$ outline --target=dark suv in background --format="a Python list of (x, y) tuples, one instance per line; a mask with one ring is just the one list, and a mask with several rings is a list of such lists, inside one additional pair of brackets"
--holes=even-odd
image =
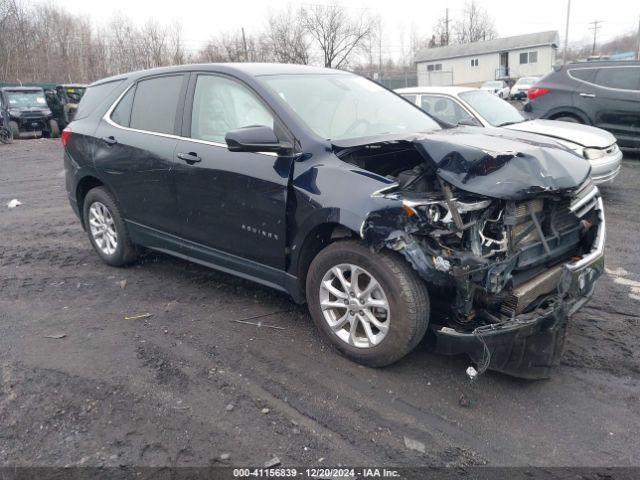
[(616, 138), (620, 147), (635, 148), (640, 147), (640, 62), (628, 62), (611, 61), (576, 63), (557, 67), (534, 85), (528, 92), (529, 101), (523, 109), (532, 117), (577, 122), (595, 126), (611, 132)]

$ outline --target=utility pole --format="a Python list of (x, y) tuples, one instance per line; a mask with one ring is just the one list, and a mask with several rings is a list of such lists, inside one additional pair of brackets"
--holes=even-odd
[(592, 56), (595, 55), (596, 47), (597, 32), (601, 26), (602, 21), (600, 20), (595, 20), (592, 22), (588, 22), (593, 26), (588, 29), (593, 30), (594, 34), (593, 40), (592, 55)]
[(449, 25), (450, 21), (449, 16), (449, 10), (450, 9), (446, 8), (445, 21), (445, 45), (449, 45)]
[(640, 60), (640, 15), (639, 17), (638, 25), (637, 42), (637, 47), (636, 58), (639, 62)]
[(378, 17), (378, 36), (379, 58), (379, 63), (378, 82), (382, 84), (382, 32), (381, 19), (382, 18)]
[(569, 34), (569, 24), (570, 14), (571, 0), (567, 0), (567, 6), (566, 23), (565, 32), (564, 45), (563, 60), (563, 64), (567, 63), (568, 38)]
[(247, 45), (246, 40), (244, 27), (242, 27), (242, 37), (243, 45), (245, 60), (247, 63), (249, 60)]

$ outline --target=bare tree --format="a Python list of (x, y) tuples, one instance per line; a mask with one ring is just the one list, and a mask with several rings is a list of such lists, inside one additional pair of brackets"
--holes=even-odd
[(373, 26), (371, 21), (365, 14), (354, 18), (349, 15), (345, 8), (335, 4), (331, 5), (314, 5), (306, 6), (301, 9), (304, 25), (309, 34), (322, 52), (324, 65), (326, 67), (340, 68), (345, 66), (353, 53), (371, 34)]
[(276, 62), (285, 63), (304, 64), (308, 64), (310, 60), (310, 42), (306, 32), (303, 16), (301, 10), (294, 11), (289, 7), (283, 11), (270, 12), (265, 38), (266, 45), (271, 51)]
[(458, 43), (468, 43), (492, 39), (496, 37), (496, 32), (493, 20), (484, 9), (477, 4), (475, 0), (470, 0), (465, 5), (462, 18), (455, 23), (454, 31)]

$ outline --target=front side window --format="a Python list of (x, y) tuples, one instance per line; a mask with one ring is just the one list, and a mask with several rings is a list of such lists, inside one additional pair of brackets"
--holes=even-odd
[(421, 100), (421, 108), (434, 117), (445, 122), (456, 125), (465, 120), (469, 121), (473, 121), (473, 117), (460, 106), (457, 102), (450, 98), (439, 96), (422, 95)]
[(640, 90), (640, 68), (624, 67), (616, 67), (612, 68), (602, 68), (598, 70), (595, 79), (595, 83), (603, 87), (630, 90)]
[(219, 76), (201, 75), (197, 78), (193, 104), (191, 126), (191, 138), (220, 143), (224, 143), (226, 133), (232, 130), (252, 126), (267, 126), (274, 129), (274, 117), (255, 94), (246, 87), (236, 81)]
[(180, 98), (180, 93), (183, 81), (183, 75), (173, 75), (147, 79), (137, 83), (130, 120), (130, 127), (134, 129), (167, 134), (173, 134), (175, 129), (175, 123), (177, 108)]
[(334, 74), (277, 75), (260, 77), (260, 80), (285, 102), (299, 117), (309, 129), (322, 138), (333, 140), (343, 140), (378, 135), (426, 132), (440, 129), (439, 125), (427, 115), (395, 94), (374, 82), (355, 75), (338, 73)]
[(486, 91), (478, 90), (472, 90), (458, 94), (460, 98), (465, 102), (476, 112), (489, 123), (493, 126), (503, 126), (522, 122), (525, 120), (518, 110), (509, 103)]

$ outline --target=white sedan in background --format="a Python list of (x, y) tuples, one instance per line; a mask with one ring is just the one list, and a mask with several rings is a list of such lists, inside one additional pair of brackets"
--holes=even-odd
[(592, 165), (591, 176), (595, 183), (603, 183), (613, 180), (618, 174), (621, 168), (622, 154), (613, 135), (599, 128), (575, 123), (540, 119), (530, 120), (526, 118), (512, 105), (490, 93), (478, 89), (462, 87), (414, 87), (395, 90), (396, 92), (421, 108), (433, 117), (450, 124), (477, 126), (490, 128), (499, 127), (547, 136), (564, 145), (588, 161)]
[(539, 79), (538, 77), (520, 77), (517, 81), (512, 87), (509, 95), (511, 99), (523, 99), (527, 98), (527, 93), (528, 89), (532, 87)]
[(506, 99), (510, 96), (510, 90), (508, 85), (503, 81), (485, 81), (480, 88), (482, 90), (496, 95), (501, 98)]

